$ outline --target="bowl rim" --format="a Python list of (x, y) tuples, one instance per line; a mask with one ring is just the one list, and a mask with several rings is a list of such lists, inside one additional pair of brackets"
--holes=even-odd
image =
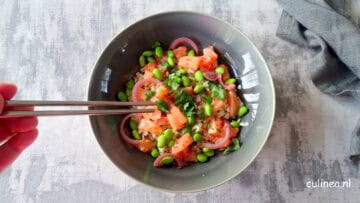
[(266, 72), (270, 78), (270, 84), (271, 92), (273, 96), (272, 101), (273, 105), (272, 106), (271, 118), (269, 127), (266, 131), (266, 137), (263, 141), (255, 154), (247, 164), (240, 170), (229, 177), (223, 180), (216, 184), (209, 186), (197, 189), (189, 190), (170, 190), (154, 186), (136, 179), (116, 165), (105, 150), (100, 144), (97, 136), (95, 136), (95, 131), (93, 124), (92, 126), (91, 116), (89, 116), (90, 125), (93, 133), (97, 141), (98, 146), (100, 146), (101, 150), (105, 153), (107, 158), (124, 174), (131, 179), (140, 184), (153, 189), (164, 192), (181, 194), (182, 193), (193, 193), (200, 192), (215, 188), (229, 181), (237, 176), (247, 168), (248, 168), (251, 163), (253, 163), (256, 158), (264, 147), (264, 146), (268, 139), (273, 126), (275, 116), (276, 106), (276, 95), (272, 76), (266, 61), (256, 45), (251, 41), (247, 35), (243, 33), (240, 29), (230, 23), (215, 16), (199, 12), (186, 10), (170, 10), (168, 11), (160, 12), (146, 16), (126, 26), (118, 32), (111, 38), (98, 55), (96, 61), (92, 67), (92, 71), (89, 80), (87, 88), (87, 99), (88, 101), (91, 93), (89, 88), (95, 79), (93, 74), (96, 67), (100, 59), (103, 55), (106, 49), (114, 42), (116, 38), (120, 35), (126, 30), (147, 19), (152, 18), (158, 16), (172, 14), (188, 14), (197, 15), (209, 18), (212, 18), (223, 23), (224, 23), (234, 29), (242, 35), (255, 49), (255, 53), (258, 54), (260, 60), (265, 66)]

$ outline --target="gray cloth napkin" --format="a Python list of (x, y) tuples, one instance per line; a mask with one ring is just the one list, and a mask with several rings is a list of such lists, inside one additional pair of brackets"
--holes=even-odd
[[(360, 106), (360, 22), (360, 0), (277, 0), (284, 9), (278, 25), (277, 36), (283, 39), (304, 47), (308, 47), (316, 52), (308, 66), (312, 79), (313, 83), (323, 92), (333, 96), (342, 96), (347, 99), (354, 99), (358, 101)], [(354, 160), (360, 160), (360, 119), (353, 132), (350, 146), (350, 158)]]

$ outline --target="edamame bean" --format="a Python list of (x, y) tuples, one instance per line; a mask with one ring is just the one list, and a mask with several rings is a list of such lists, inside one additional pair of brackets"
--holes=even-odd
[(202, 163), (207, 161), (208, 158), (207, 157), (205, 154), (198, 154), (197, 156), (197, 160)]
[(139, 58), (139, 63), (142, 68), (146, 63), (146, 59), (145, 56), (141, 55)]
[(127, 101), (127, 96), (124, 92), (120, 91), (121, 92), (118, 92), (117, 96), (118, 100), (123, 102)]
[(134, 86), (135, 85), (135, 81), (132, 79), (130, 79), (127, 83), (126, 85), (127, 89), (132, 89)]
[(167, 61), (170, 67), (174, 67), (175, 65), (175, 59), (172, 57), (168, 57)]
[(201, 84), (196, 84), (194, 88), (194, 92), (197, 94), (201, 92), (204, 88), (205, 87)]
[(214, 150), (210, 149), (205, 147), (206, 148), (202, 148), (204, 149), (202, 150), (204, 154), (208, 157), (210, 157), (214, 156)]
[(244, 105), (243, 105), (239, 108), (238, 112), (238, 116), (240, 117), (242, 117), (248, 112), (248, 108)]
[(237, 128), (240, 127), (240, 123), (237, 121), (231, 121), (230, 124), (233, 128)]
[(152, 62), (153, 63), (157, 61), (152, 57), (150, 56), (146, 58), (148, 62)]
[(159, 69), (155, 68), (156, 69), (153, 69), (152, 73), (153, 73), (155, 78), (161, 80), (163, 79), (161, 72)]
[(204, 77), (202, 71), (198, 70), (197, 72), (196, 70), (194, 77), (196, 81), (200, 81), (199, 82), (204, 80)]
[(236, 81), (236, 79), (232, 78), (230, 78), (226, 80), (225, 83), (228, 84), (234, 84)]
[(175, 143), (174, 139), (173, 141), (172, 139), (170, 142), (169, 140), (168, 147), (172, 147)]
[(173, 133), (174, 134), (172, 130), (171, 129), (167, 129), (164, 131), (164, 135), (169, 142), (173, 137)]
[(196, 142), (200, 142), (202, 138), (202, 137), (199, 133), (195, 133), (193, 136), (193, 140)]
[(137, 125), (138, 125), (136, 121), (132, 119), (131, 119), (129, 123), (131, 129), (133, 130), (137, 130)]
[(132, 133), (133, 137), (137, 140), (140, 140), (141, 138), (139, 133), (138, 130), (133, 130)]
[(167, 52), (167, 56), (170, 58), (174, 57), (174, 52), (172, 50), (168, 50)]
[(182, 74), (186, 74), (188, 72), (186, 70), (181, 68), (180, 70), (179, 68), (179, 73)]
[(192, 49), (188, 51), (187, 55), (190, 56), (195, 56), (195, 53), (193, 49)]
[(159, 46), (155, 48), (155, 53), (157, 57), (161, 57), (163, 55), (163, 51), (161, 47)]
[(204, 106), (205, 115), (207, 116), (211, 116), (212, 114), (212, 109), (211, 104), (206, 103)]
[(182, 82), (185, 87), (187, 87), (191, 85), (191, 81), (190, 80), (187, 76), (183, 75), (182, 78)]
[(171, 157), (164, 157), (160, 162), (161, 165), (167, 165), (172, 163), (174, 159)]
[(159, 151), (155, 148), (154, 147), (151, 151), (151, 156), (155, 158), (159, 156)]
[(157, 146), (158, 148), (162, 148), (162, 147), (166, 146), (167, 142), (167, 140), (166, 136), (162, 135), (161, 134), (158, 138), (157, 142)]
[(153, 51), (148, 50), (146, 51), (145, 51), (141, 54), (144, 56), (148, 57), (153, 55), (154, 54)]
[(132, 90), (131, 89), (127, 89), (126, 91), (126, 95), (129, 97), (132, 96)]
[(195, 124), (195, 117), (193, 116), (189, 116), (188, 118), (187, 116), (188, 124), (189, 125), (191, 126)]
[(223, 74), (225, 71), (226, 70), (222, 67), (220, 66), (216, 68), (215, 71), (215, 72), (219, 74)]

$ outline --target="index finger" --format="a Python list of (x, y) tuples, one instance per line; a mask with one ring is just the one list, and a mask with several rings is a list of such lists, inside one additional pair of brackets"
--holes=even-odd
[(4, 100), (8, 100), (10, 99), (16, 94), (17, 88), (15, 84), (8, 83), (4, 83), (0, 82), (0, 93), (3, 97)]

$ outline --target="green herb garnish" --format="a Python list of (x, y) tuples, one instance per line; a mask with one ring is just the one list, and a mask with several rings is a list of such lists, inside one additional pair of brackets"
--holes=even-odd
[(155, 97), (155, 91), (149, 91), (144, 94), (145, 98), (146, 101), (150, 100), (154, 95)]
[(238, 138), (234, 138), (232, 141), (232, 145), (228, 146), (230, 147), (225, 148), (224, 152), (222, 153), (227, 154), (228, 154), (237, 150), (241, 147), (241, 144)]
[(169, 106), (165, 101), (161, 100), (160, 99), (157, 103), (157, 106), (160, 111), (164, 112), (169, 113)]
[(209, 86), (211, 92), (211, 96), (212, 98), (216, 97), (222, 100), (224, 100), (226, 97), (226, 92), (222, 87), (220, 84), (216, 84), (211, 82), (210, 81)]
[(176, 92), (175, 99), (175, 105), (179, 106), (181, 107), (181, 111), (188, 117), (193, 115), (194, 113), (195, 108), (196, 110), (196, 105), (192, 97), (183, 89), (181, 90)]

